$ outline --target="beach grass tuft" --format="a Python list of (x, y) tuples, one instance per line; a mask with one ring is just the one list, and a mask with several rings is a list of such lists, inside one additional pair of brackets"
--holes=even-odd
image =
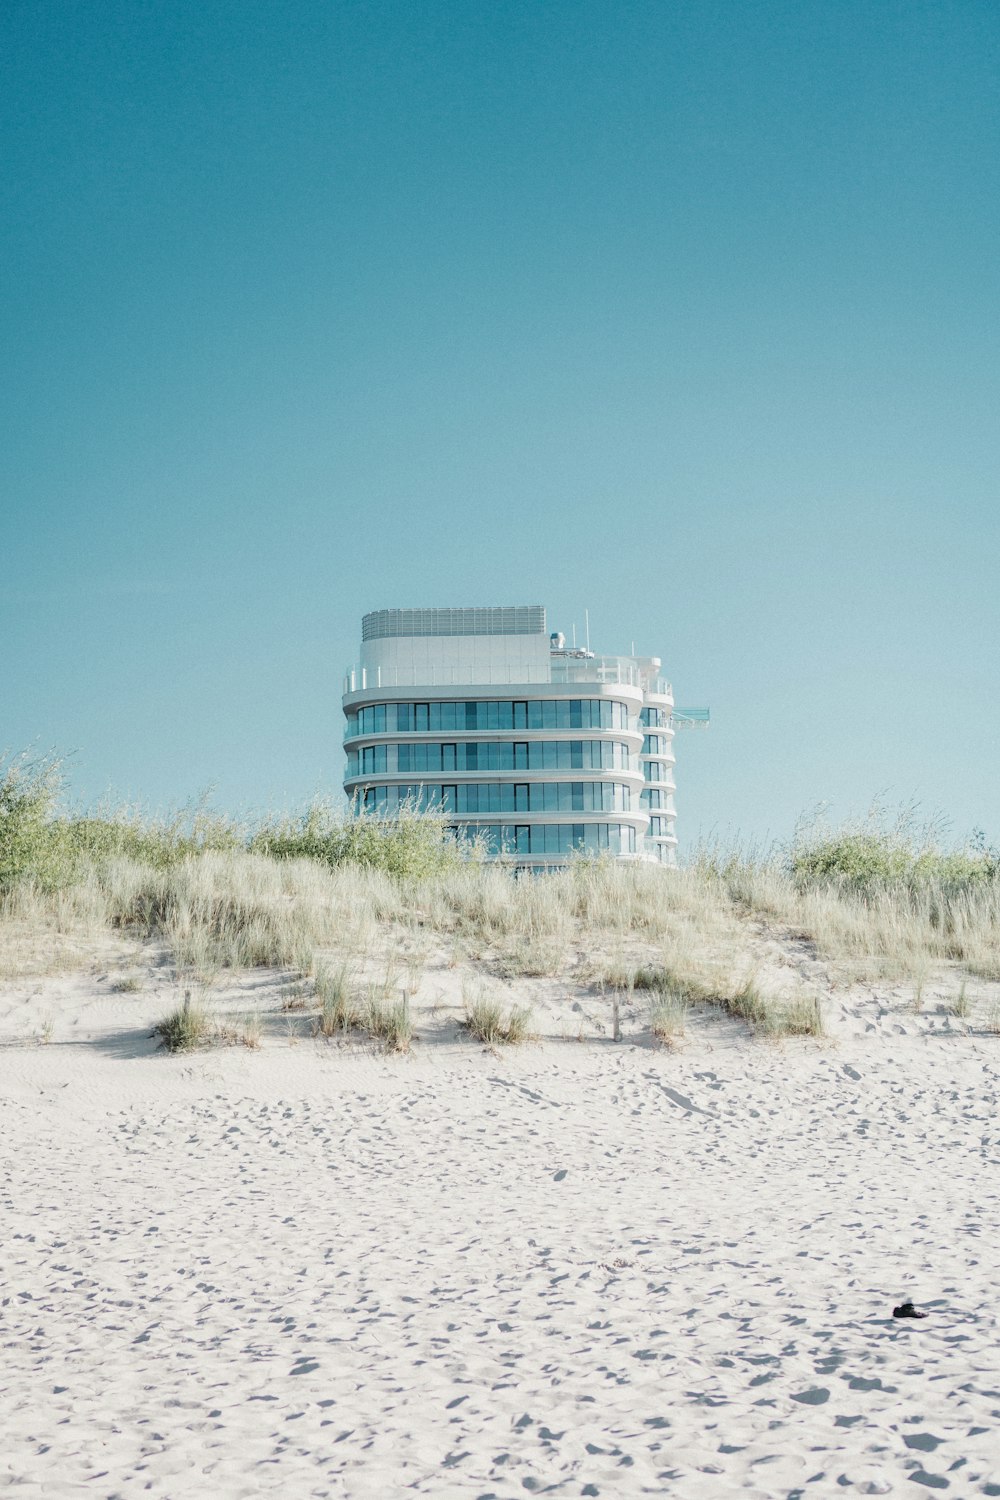
[(468, 1002), (463, 1026), (473, 1038), (489, 1046), (519, 1044), (529, 1038), (530, 1008), (514, 1005), (505, 1008), (498, 1000), (486, 996), (480, 996)]
[(664, 1045), (670, 1047), (676, 1046), (685, 1035), (688, 1016), (688, 1005), (683, 995), (676, 992), (662, 991), (654, 1002), (650, 1014), (650, 1029), (654, 1037)]
[(386, 1051), (404, 1053), (408, 1051), (413, 1037), (412, 1019), (408, 1002), (405, 997), (389, 999), (377, 993), (372, 993), (361, 1014), (361, 1027), (369, 1036), (382, 1042)]
[(765, 1027), (766, 1034), (774, 1036), (804, 1036), (821, 1037), (826, 1034), (820, 1000), (814, 996), (800, 996), (786, 1002), (777, 1002), (772, 1005)]
[(328, 1038), (345, 1033), (361, 1025), (363, 1016), (352, 995), (350, 973), (346, 963), (335, 968), (325, 965), (318, 966), (315, 978), (316, 995), (320, 1003), (320, 1010), (316, 1025), (317, 1033)]
[(749, 977), (729, 995), (722, 997), (722, 1004), (729, 1014), (748, 1023), (753, 1028), (763, 1028), (769, 1021), (771, 1008), (761, 992), (755, 979)]
[(193, 1050), (207, 1044), (211, 1038), (212, 1030), (207, 1014), (201, 1006), (192, 1003), (187, 995), (184, 1001), (154, 1028), (154, 1035), (160, 1035), (162, 1047), (171, 1052), (179, 1052)]

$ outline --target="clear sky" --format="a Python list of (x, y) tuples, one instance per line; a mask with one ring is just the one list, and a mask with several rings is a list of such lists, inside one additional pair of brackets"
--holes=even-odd
[(165, 808), (214, 785), (221, 808), (284, 807), (340, 785), (341, 672), (357, 652), (362, 612), (387, 605), (546, 603), (553, 629), (590, 619), (594, 647), (661, 654), (679, 703), (711, 705), (712, 730), (678, 737), (679, 833), (787, 837), (800, 812), (824, 800), (844, 816), (883, 794), (1000, 841), (1000, 594), (997, 589), (1000, 327), (1000, 12), (994, 0), (619, 0), (392, 0), (101, 0), (10, 0), (2, 9), (2, 441), (0, 445), (0, 746), (70, 750), (73, 791), (84, 802), (111, 790)]

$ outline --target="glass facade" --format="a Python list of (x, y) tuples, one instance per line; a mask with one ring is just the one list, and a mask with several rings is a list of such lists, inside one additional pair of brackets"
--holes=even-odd
[[(489, 856), (508, 856), (519, 871), (553, 869), (578, 850), (672, 862), (674, 839), (672, 694), (668, 684), (655, 677), (655, 657), (604, 658), (546, 641), (537, 607), (519, 606), (483, 610), (383, 610), (365, 617), (360, 677), (352, 670), (345, 681), (345, 789), (356, 813), (393, 817), (404, 807), (439, 813), (458, 838), (479, 840)], [(491, 638), (473, 653), (452, 635)], [(504, 641), (505, 636), (534, 636), (542, 634), (541, 642)], [(394, 701), (397, 683), (408, 701)]]
[(369, 774), (387, 771), (388, 755), (388, 748), (384, 745), (378, 745), (350, 751), (347, 757), (347, 773), (349, 777), (361, 774)]
[(634, 853), (636, 849), (635, 829), (627, 825), (602, 823), (540, 825), (508, 823), (468, 823), (454, 826), (453, 831), (458, 838), (481, 840), (489, 854), (536, 855), (570, 854), (575, 851), (608, 852), (617, 854)]
[(348, 777), (380, 772), (393, 773), (508, 771), (548, 771), (578, 769), (614, 769), (637, 772), (640, 764), (625, 742), (604, 740), (562, 741), (486, 742), (462, 741), (449, 743), (433, 741), (371, 746), (347, 750)]
[(375, 704), (348, 711), (346, 738), (372, 734), (464, 732), (564, 729), (609, 729), (628, 730), (637, 728), (635, 717), (629, 715), (626, 705), (606, 699), (558, 699), (554, 700), (484, 700)]
[(481, 783), (437, 784), (423, 782), (410, 784), (378, 785), (358, 789), (359, 806), (366, 811), (391, 814), (403, 802), (416, 808), (463, 814), (530, 812), (559, 813), (577, 811), (631, 811), (633, 794), (627, 785), (610, 782)]

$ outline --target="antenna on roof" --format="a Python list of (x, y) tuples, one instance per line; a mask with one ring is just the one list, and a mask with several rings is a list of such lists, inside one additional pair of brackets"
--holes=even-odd
[(585, 642), (587, 651), (590, 651), (589, 615), (589, 610), (585, 608), (585, 626), (586, 640)]
[(574, 622), (572, 626), (572, 637), (573, 645), (574, 651), (577, 647), (576, 632), (576, 623)]

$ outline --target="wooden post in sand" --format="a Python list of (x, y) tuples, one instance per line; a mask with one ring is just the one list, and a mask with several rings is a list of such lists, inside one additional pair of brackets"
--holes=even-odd
[(612, 995), (612, 1023), (613, 1041), (617, 1042), (621, 1041), (620, 1011), (620, 1004), (619, 991), (615, 989)]

